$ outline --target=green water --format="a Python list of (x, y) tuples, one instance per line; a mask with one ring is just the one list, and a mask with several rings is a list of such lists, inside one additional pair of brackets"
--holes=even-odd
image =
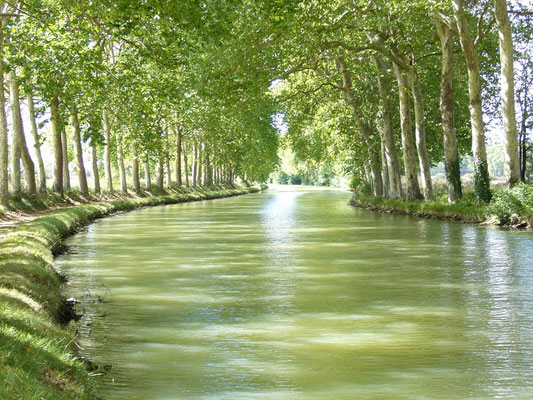
[(82, 353), (101, 363), (113, 365), (111, 372), (99, 379), (101, 395), (109, 399), (462, 399), (533, 399), (533, 234), (374, 213), (348, 207), (349, 192), (298, 191), (276, 191), (214, 201), (148, 208), (99, 221), (68, 241), (74, 252), (59, 258), (56, 265), (72, 280), (67, 292), (82, 301), (79, 308), (86, 313), (80, 323)]

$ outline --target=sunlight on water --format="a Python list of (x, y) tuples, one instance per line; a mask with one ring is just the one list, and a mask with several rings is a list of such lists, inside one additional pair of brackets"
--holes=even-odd
[(56, 265), (69, 276), (68, 295), (79, 299), (84, 316), (79, 323), (83, 353), (103, 364), (113, 364), (111, 372), (100, 379), (102, 397), (113, 399), (353, 399), (530, 399), (533, 388), (533, 240), (532, 234), (373, 213), (348, 207), (349, 193), (311, 190), (290, 191), (284, 190), (223, 200), (150, 208), (102, 220), (68, 241), (74, 252), (59, 258)]

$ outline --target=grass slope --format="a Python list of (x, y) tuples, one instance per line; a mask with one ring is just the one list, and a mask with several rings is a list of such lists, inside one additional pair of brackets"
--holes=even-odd
[(65, 325), (74, 315), (61, 293), (62, 278), (53, 268), (54, 253), (60, 249), (62, 240), (93, 220), (120, 211), (126, 211), (142, 207), (219, 198), (260, 191), (260, 187), (242, 188), (216, 187), (193, 192), (146, 198), (129, 198), (70, 207), (49, 213), (21, 225), (7, 234), (0, 244), (0, 399), (95, 399), (93, 380), (86, 364), (75, 355), (75, 333)]
[(465, 193), (463, 199), (453, 203), (448, 203), (445, 195), (436, 195), (436, 200), (427, 202), (423, 201), (415, 201), (407, 202), (401, 199), (389, 199), (382, 197), (359, 193), (355, 193), (351, 201), (352, 205), (377, 211), (411, 215), (429, 218), (446, 219), (472, 223), (489, 223), (524, 228), (533, 226), (533, 185), (520, 184), (512, 189), (499, 188), (494, 191), (492, 200), (490, 204), (481, 204), (475, 201), (473, 193)]

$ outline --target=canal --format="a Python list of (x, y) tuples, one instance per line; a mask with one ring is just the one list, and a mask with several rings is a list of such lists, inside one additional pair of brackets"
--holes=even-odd
[(531, 233), (375, 213), (347, 206), (351, 193), (290, 188), (226, 199), (142, 209), (99, 221), (66, 242), (73, 250), (57, 259), (56, 265), (71, 280), (66, 293), (81, 301), (77, 308), (85, 314), (79, 323), (81, 353), (99, 363), (113, 365), (110, 371), (99, 379), (100, 393), (106, 399), (454, 399), (532, 398), (533, 386), (533, 237)]

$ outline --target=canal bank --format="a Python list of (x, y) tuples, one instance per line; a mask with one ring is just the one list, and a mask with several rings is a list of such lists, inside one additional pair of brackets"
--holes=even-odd
[(95, 399), (94, 382), (85, 362), (76, 356), (76, 333), (66, 326), (70, 320), (77, 317), (73, 310), (73, 304), (63, 297), (62, 290), (65, 280), (53, 267), (54, 256), (61, 252), (63, 240), (96, 219), (116, 213), (146, 207), (221, 198), (261, 191), (260, 187), (239, 188), (218, 186), (189, 193), (145, 198), (126, 199), (76, 206), (49, 213), (21, 225), (6, 234), (0, 244), (0, 398), (19, 399)]
[(382, 213), (413, 216), (423, 218), (452, 221), (473, 224), (495, 225), (507, 228), (533, 230), (533, 185), (520, 185), (511, 190), (500, 189), (496, 191), (490, 204), (481, 204), (472, 198), (464, 199), (451, 203), (444, 200), (422, 201), (406, 201), (402, 199), (390, 199), (379, 196), (373, 196), (355, 192), (350, 202), (352, 206)]

